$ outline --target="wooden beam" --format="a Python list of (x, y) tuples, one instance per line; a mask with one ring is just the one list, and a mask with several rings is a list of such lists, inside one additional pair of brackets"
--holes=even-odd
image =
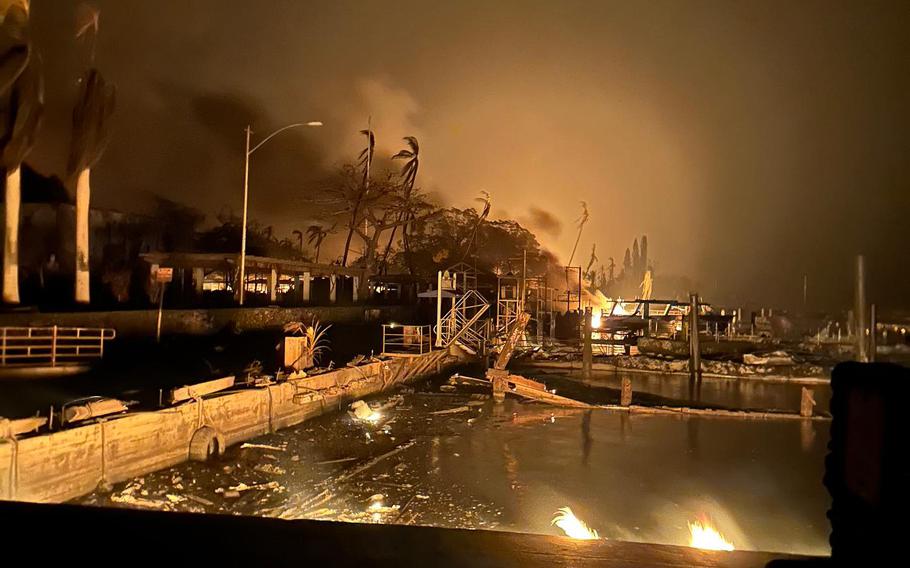
[(512, 356), (515, 349), (531, 317), (530, 313), (522, 311), (518, 315), (496, 360), (494, 366), (495, 369), (504, 370)]
[(236, 379), (233, 375), (226, 377), (196, 384), (173, 388), (168, 395), (167, 401), (171, 404), (173, 404), (220, 391), (233, 387)]
[(48, 421), (48, 417), (31, 417), (20, 419), (12, 419), (0, 418), (0, 439), (11, 438), (26, 433), (32, 432), (46, 425)]

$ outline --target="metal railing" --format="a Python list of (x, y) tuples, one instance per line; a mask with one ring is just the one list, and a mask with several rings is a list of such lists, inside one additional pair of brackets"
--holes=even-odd
[(116, 333), (112, 328), (52, 327), (0, 327), (0, 367), (19, 366), (56, 366), (84, 362), (103, 357), (105, 341), (115, 339)]
[(489, 321), (481, 318), (490, 307), (488, 302), (475, 290), (469, 290), (458, 301), (452, 309), (442, 317), (440, 327), (438, 328), (439, 338), (443, 346), (448, 346), (455, 342), (477, 353), (488, 340), (489, 332)]
[(420, 355), (433, 351), (431, 325), (416, 325), (382, 324), (382, 353), (394, 355)]

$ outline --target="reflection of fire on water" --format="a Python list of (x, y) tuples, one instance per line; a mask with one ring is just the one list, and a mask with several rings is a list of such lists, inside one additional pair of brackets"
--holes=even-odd
[(556, 513), (552, 523), (561, 529), (570, 538), (581, 540), (596, 540), (600, 538), (596, 530), (589, 528), (584, 522), (577, 518), (569, 507), (562, 507)]
[(690, 539), (689, 546), (696, 548), (708, 550), (713, 550), (730, 551), (735, 550), (734, 544), (726, 540), (723, 535), (716, 530), (708, 521), (703, 522), (697, 521), (688, 523), (690, 534)]

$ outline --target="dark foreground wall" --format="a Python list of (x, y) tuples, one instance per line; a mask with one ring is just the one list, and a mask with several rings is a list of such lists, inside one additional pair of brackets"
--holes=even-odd
[(0, 517), (16, 520), (3, 531), (8, 543), (30, 543), (38, 534), (49, 544), (27, 555), (42, 564), (78, 565), (90, 561), (91, 566), (130, 565), (138, 558), (147, 557), (168, 566), (283, 566), (366, 567), (387, 566), (499, 568), (516, 567), (526, 568), (585, 567), (621, 568), (638, 567), (689, 568), (725, 566), (743, 568), (828, 566), (823, 559), (802, 559), (764, 552), (713, 552), (673, 546), (613, 541), (575, 541), (568, 538), (494, 531), (310, 521), (293, 521), (252, 517), (159, 512), (60, 505), (40, 505), (0, 502)]
[(832, 497), (832, 506), (828, 514), (832, 525), (831, 543), (832, 557), (842, 565), (859, 566), (907, 565), (906, 552), (907, 515), (910, 511), (910, 467), (907, 460), (910, 443), (910, 425), (906, 406), (910, 398), (910, 369), (892, 364), (878, 363), (869, 364), (850, 362), (837, 365), (832, 375), (832, 397), (830, 407), (833, 419), (826, 466), (825, 483)]
[[(409, 322), (415, 315), (413, 306), (333, 306), (329, 307), (283, 308), (278, 307), (164, 310), (162, 322), (162, 334), (208, 335), (233, 325), (242, 330), (278, 329), (289, 321), (311, 322), (314, 318), (323, 323)], [(156, 331), (157, 310), (133, 310), (127, 311), (36, 313), (25, 312), (0, 314), (0, 326), (49, 326), (106, 327), (115, 329), (120, 337), (154, 336)]]

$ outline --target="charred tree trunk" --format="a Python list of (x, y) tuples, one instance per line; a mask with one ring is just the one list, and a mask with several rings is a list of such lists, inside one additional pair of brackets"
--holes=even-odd
[(20, 304), (19, 288), (18, 243), (21, 199), (20, 168), (16, 168), (6, 173), (5, 208), (5, 235), (3, 265), (3, 302), (9, 304)]
[(90, 220), (90, 169), (86, 168), (79, 173), (76, 188), (76, 199), (75, 220), (76, 230), (75, 253), (75, 302), (87, 305), (90, 301), (89, 242)]

